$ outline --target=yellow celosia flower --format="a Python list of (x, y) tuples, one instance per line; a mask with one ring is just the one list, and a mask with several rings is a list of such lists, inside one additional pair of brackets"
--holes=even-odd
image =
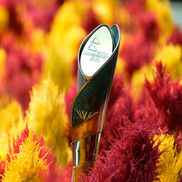
[(41, 84), (36, 87), (33, 88), (33, 91), (31, 95), (31, 99), (26, 119), (28, 123), (30, 128), (34, 131), (36, 135), (40, 136), (43, 131), (46, 145), (53, 148), (57, 153), (57, 160), (61, 163), (65, 163), (69, 161), (70, 157), (70, 149), (68, 143), (67, 137), (68, 133), (68, 119), (65, 110), (64, 93), (60, 94), (57, 86), (49, 79), (47, 80), (46, 80)]
[(177, 80), (180, 76), (181, 78), (182, 70), (182, 65), (181, 61), (182, 55), (182, 48), (179, 46), (171, 45), (167, 45), (160, 48), (159, 47), (157, 51), (156, 49), (156, 55), (153, 60), (153, 62), (149, 65), (143, 67), (139, 70), (135, 71), (132, 77), (132, 83), (134, 96), (135, 95), (140, 93), (140, 87), (142, 90), (142, 85), (144, 84), (145, 80), (146, 77), (151, 83), (153, 80), (153, 74), (155, 69), (156, 71), (155, 62), (161, 61), (163, 65), (164, 65), (168, 66), (166, 67), (169, 73), (173, 73), (173, 76), (174, 74)]
[(0, 29), (1, 31), (6, 29), (8, 24), (9, 18), (9, 14), (6, 8), (2, 6), (0, 6)]
[[(53, 48), (50, 48), (48, 54), (45, 59), (43, 76), (43, 80), (48, 78), (49, 77), (58, 85), (60, 89), (68, 89), (71, 84), (73, 80), (72, 71), (72, 66), (73, 66), (71, 62), (70, 62), (65, 58), (64, 54), (61, 53), (61, 51), (54, 50)], [(69, 54), (67, 53), (65, 52), (65, 54)]]
[[(32, 51), (33, 50), (35, 52), (41, 53), (43, 54), (40, 54), (44, 56), (45, 52), (43, 52), (47, 49), (46, 45), (47, 47), (46, 38), (46, 34), (42, 29), (38, 28), (35, 28), (32, 30), (31, 39), (28, 43), (27, 41), (26, 47), (30, 47)], [(24, 41), (23, 43), (25, 44)]]
[(144, 66), (140, 69), (134, 72), (134, 73), (131, 80), (132, 84), (132, 92), (135, 97), (136, 100), (141, 93), (142, 88), (143, 90), (143, 84), (145, 83), (145, 79), (149, 80), (151, 83), (153, 80), (153, 70), (155, 70), (155, 66), (152, 64), (150, 65)]
[(103, 22), (111, 26), (113, 22), (113, 14), (117, 4), (117, 1), (112, 1), (112, 3), (108, 0), (97, 0), (93, 1), (93, 8), (98, 17), (99, 17), (100, 23), (104, 23)]
[(17, 136), (22, 130), (25, 126), (25, 124), (23, 121), (23, 115), (20, 104), (17, 103), (17, 102), (13, 102), (2, 108), (0, 108), (0, 122), (1, 120), (0, 127), (0, 157), (1, 159), (5, 159), (6, 158), (6, 154), (9, 150), (9, 143), (12, 143), (13, 139), (13, 137)]
[(181, 86), (182, 84), (182, 78), (179, 83), (180, 83)]
[(159, 159), (159, 163), (157, 165), (157, 171), (159, 174), (159, 180), (162, 182), (175, 182), (179, 181), (178, 177), (182, 168), (182, 150), (181, 150), (178, 152), (177, 153), (174, 136), (172, 135), (163, 135), (163, 134), (160, 136), (155, 136), (156, 140), (156, 144), (157, 142), (161, 142), (160, 146), (159, 144), (159, 149), (161, 152), (163, 151)]
[(17, 104), (17, 102), (15, 102), (15, 101), (11, 103), (4, 108), (2, 109), (0, 109), (1, 122), (0, 129), (4, 130), (8, 133), (6, 134), (10, 134), (10, 129), (16, 127), (19, 122), (22, 121), (23, 121), (23, 116), (22, 112), (21, 107), (18, 102)]
[(6, 58), (6, 54), (5, 50), (1, 49), (0, 50), (0, 78), (1, 80), (4, 68), (4, 62)]
[(49, 75), (54, 82), (61, 88), (68, 88), (72, 81), (72, 73), (73, 61), (77, 56), (79, 47), (81, 42), (86, 35), (86, 31), (81, 28), (82, 18), (85, 8), (84, 3), (79, 2), (75, 1), (70, 1), (64, 3), (58, 11), (56, 15), (52, 25), (51, 30), (47, 38), (45, 53), (45, 62), (44, 75)]
[[(92, 4), (92, 7), (96, 15), (97, 19), (100, 24), (104, 23), (110, 25), (108, 26), (112, 26), (115, 23), (119, 25), (121, 24), (122, 26), (127, 27), (131, 24), (131, 17), (128, 11), (124, 8), (123, 7), (121, 1), (115, 1), (117, 0), (111, 2), (110, 0), (94, 0)], [(122, 42), (122, 37), (121, 40)]]
[(124, 71), (125, 63), (122, 58), (118, 57), (117, 63), (116, 66), (116, 74), (121, 75), (122, 75), (123, 71)]
[(47, 171), (47, 167), (48, 167), (44, 158), (40, 158), (39, 155), (41, 148), (38, 144), (37, 141), (33, 141), (33, 135), (31, 131), (29, 135), (29, 136), (20, 146), (19, 153), (17, 154), (12, 155), (11, 158), (10, 163), (7, 163), (6, 169), (5, 170), (5, 174), (2, 180), (2, 182), (40, 182), (41, 180), (39, 176), (41, 172), (44, 172), (44, 175)]
[(167, 65), (167, 70), (170, 72), (174, 72), (174, 76), (175, 74), (176, 78), (179, 78), (181, 76), (182, 72), (182, 61), (181, 63), (182, 55), (182, 47), (180, 46), (171, 45), (168, 45), (164, 46), (158, 50), (154, 59), (156, 61), (162, 61), (163, 65)]
[(160, 38), (162, 39), (164, 38), (166, 34), (170, 34), (172, 31), (174, 27), (173, 27), (171, 12), (170, 4), (169, 0), (147, 0), (146, 3), (146, 8), (150, 11), (152, 11), (156, 13), (158, 22), (162, 32)]

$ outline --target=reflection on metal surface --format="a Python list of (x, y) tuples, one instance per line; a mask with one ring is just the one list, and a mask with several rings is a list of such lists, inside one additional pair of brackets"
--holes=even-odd
[(73, 156), (73, 166), (81, 165), (87, 161), (91, 161), (96, 160), (96, 155), (99, 146), (98, 145), (100, 138), (100, 134), (102, 133), (96, 133), (96, 134), (88, 136), (77, 141), (72, 142)]
[(119, 27), (115, 25), (110, 28), (106, 25), (100, 25), (88, 35), (82, 43), (80, 47), (78, 59), (78, 82), (77, 88), (78, 92), (73, 102), (71, 112), (71, 122), (72, 144), (73, 161), (72, 182), (78, 182), (82, 172), (87, 173), (90, 167), (94, 167), (94, 162), (98, 153), (100, 138), (104, 120), (108, 102), (117, 59), (119, 49), (120, 37)]

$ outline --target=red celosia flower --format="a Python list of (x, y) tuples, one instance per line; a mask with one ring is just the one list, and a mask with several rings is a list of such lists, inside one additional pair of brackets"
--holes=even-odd
[(72, 72), (74, 77), (76, 78), (77, 77), (78, 63), (78, 58), (75, 58), (73, 61)]
[(4, 46), (7, 52), (7, 57), (5, 63), (5, 70), (3, 74), (2, 79), (0, 86), (0, 91), (2, 96), (8, 94), (11, 98), (15, 98), (16, 99), (20, 102), (24, 109), (24, 111), (27, 107), (30, 99), (29, 92), (34, 84), (38, 82), (40, 77), (41, 70), (42, 64), (42, 59), (41, 55), (37, 54), (33, 54), (30, 52), (26, 52), (22, 49), (15, 48), (15, 45), (8, 45), (13, 42), (12, 41), (5, 43)]
[[(0, 182), (2, 179), (3, 174), (4, 176), (5, 170), (5, 161), (0, 161)], [(0, 158), (0, 160), (1, 160), (1, 159)]]
[(77, 82), (75, 81), (71, 87), (70, 87), (65, 96), (66, 108), (66, 112), (69, 117), (70, 117), (72, 103), (77, 93)]
[(68, 121), (69, 128), (68, 126), (69, 130), (68, 139), (70, 144), (72, 142), (71, 135), (70, 119), (71, 109), (72, 103), (77, 93), (77, 82), (75, 81), (71, 87), (70, 87), (65, 96), (66, 108), (66, 112), (69, 118), (69, 123)]
[(127, 10), (132, 14), (138, 14), (144, 11), (145, 7), (146, 0), (126, 0), (128, 1), (124, 1), (124, 4)]
[(146, 121), (147, 125), (147, 128), (151, 130), (155, 131), (155, 134), (161, 134), (161, 129), (163, 133), (165, 133), (169, 130), (167, 130), (167, 125), (163, 121), (162, 115), (158, 109), (155, 105), (154, 102), (149, 99), (146, 99), (144, 104), (138, 105), (138, 107), (135, 111), (133, 118), (134, 118), (134, 121), (141, 120)]
[[(57, 10), (59, 7), (57, 2), (55, 1), (44, 1), (44, 3), (37, 2), (37, 3), (32, 4), (31, 1), (27, 3), (27, 11), (25, 12), (27, 17), (38, 27), (39, 27), (45, 30), (45, 31), (49, 31), (55, 14)], [(43, 20), (47, 19), (46, 20), (46, 21)]]
[(57, 0), (58, 5), (60, 6), (67, 0)]
[(133, 100), (130, 94), (130, 88), (128, 87), (123, 87), (123, 78), (118, 76), (115, 76), (113, 81), (113, 85), (112, 85), (110, 97), (108, 107), (107, 114), (106, 118), (110, 121), (114, 119), (115, 120), (116, 119), (116, 115), (123, 115), (127, 116), (132, 122), (133, 118), (134, 108), (135, 108)]
[(9, 7), (9, 29), (14, 31), (17, 35), (21, 35), (23, 32), (23, 24), (20, 20), (18, 16), (18, 14), (15, 8), (16, 7)]
[(157, 179), (156, 166), (156, 162), (157, 164), (160, 154), (158, 149), (158, 145), (154, 146), (153, 134), (151, 130), (146, 129), (144, 124), (140, 121), (135, 123), (130, 123), (132, 122), (126, 120), (125, 126), (117, 130), (118, 137), (114, 139), (110, 149), (111, 150), (105, 151), (100, 155), (99, 155), (98, 159), (95, 164), (93, 171), (90, 171), (88, 176), (84, 174), (82, 181), (92, 182), (103, 181), (112, 182), (110, 181), (121, 182), (138, 181), (143, 182), (147, 182), (145, 181), (151, 182)]
[(126, 64), (126, 70), (130, 77), (131, 77), (134, 71), (149, 63), (152, 59), (151, 48), (151, 41), (146, 41), (146, 40), (142, 33), (140, 34), (136, 34), (132, 39), (128, 40), (126, 40), (121, 51), (120, 55), (124, 60)]
[(172, 34), (168, 41), (168, 43), (172, 43), (172, 44), (176, 45), (180, 44), (178, 45), (182, 45), (182, 32), (180, 32), (179, 28), (175, 28), (175, 29)]
[(13, 150), (12, 152), (10, 147), (10, 153), (14, 153), (15, 154), (19, 153), (19, 148), (22, 142), (25, 142), (26, 139), (29, 135), (29, 131), (28, 124), (27, 124), (25, 129), (23, 130), (19, 136), (18, 135), (16, 139), (17, 140), (13, 139)]
[(176, 133), (176, 140), (177, 150), (180, 151), (182, 147), (182, 131), (178, 131), (180, 132)]
[[(64, 167), (54, 162), (53, 162), (49, 164), (48, 169), (48, 174), (44, 175), (46, 174), (42, 173), (40, 175), (43, 182), (62, 182), (62, 180), (60, 180), (64, 174), (65, 172), (63, 168)], [(70, 179), (71, 181), (71, 176)]]
[(93, 8), (91, 7), (90, 6), (83, 17), (82, 26), (88, 33), (89, 33), (99, 25), (98, 17), (97, 16), (94, 12)]
[(62, 175), (61, 176), (60, 182), (71, 182), (72, 172), (72, 162), (70, 162), (68, 166), (66, 166), (64, 170)]
[(117, 115), (124, 115), (128, 117), (132, 122), (133, 120), (133, 116), (135, 109), (135, 105), (133, 101), (133, 100), (130, 95), (125, 94), (121, 97), (119, 97), (113, 106), (109, 111), (108, 109), (107, 118), (110, 122), (111, 121), (114, 119), (115, 120), (117, 120)]
[(107, 120), (107, 117), (106, 119), (104, 123), (104, 124), (101, 137), (100, 141), (99, 152), (101, 152), (104, 148), (104, 150), (108, 150), (111, 146), (112, 142), (112, 139), (116, 137), (116, 133), (115, 133), (117, 128), (121, 126), (124, 126), (124, 122), (129, 119), (126, 116), (122, 115), (122, 112), (114, 113), (112, 119), (114, 120)]
[[(33, 136), (33, 141), (36, 141), (36, 144), (39, 148), (40, 149), (39, 154), (39, 158), (42, 158), (45, 162), (48, 167), (48, 171), (43, 171), (38, 174), (42, 180), (46, 182), (51, 181), (56, 182), (60, 181), (61, 175), (63, 171), (63, 167), (55, 163), (55, 154), (54, 156), (51, 149), (51, 151), (47, 149), (47, 148), (45, 145), (43, 136), (42, 136), (38, 138), (34, 133)], [(22, 143), (24, 143), (29, 136), (30, 132), (29, 131), (28, 124), (27, 124), (25, 129), (24, 130), (17, 138), (13, 140), (13, 148), (10, 147), (9, 153), (7, 155), (7, 161), (1, 161), (0, 164), (0, 174), (3, 175), (4, 175), (5, 171), (5, 165), (9, 165), (7, 164), (10, 163), (11, 160), (14, 160), (14, 154), (19, 154), (20, 150), (19, 150)], [(32, 152), (34, 152), (33, 150)], [(1, 177), (0, 179), (1, 181)]]
[(159, 112), (163, 114), (163, 120), (167, 125), (170, 131), (178, 130), (182, 130), (182, 85), (180, 85), (179, 80), (177, 81), (173, 81), (171, 80), (171, 76), (170, 74), (166, 75), (166, 67), (163, 66), (161, 62), (158, 63), (156, 63), (157, 72), (156, 73), (153, 84), (146, 80), (145, 86), (150, 96), (154, 102), (159, 111)]
[(22, 0), (1, 0), (0, 3), (0, 5), (5, 6), (7, 8), (9, 15), (9, 19), (8, 26), (10, 27), (7, 27), (17, 35), (19, 36), (22, 35), (23, 31), (23, 24), (20, 19), (20, 16), (18, 15), (17, 8), (16, 8), (18, 4), (22, 3)]
[[(36, 0), (33, 4), (31, 0), (23, 1), (25, 0), (1, 0), (0, 3), (0, 5), (2, 5), (6, 7), (9, 13), (9, 27), (15, 34), (19, 36), (23, 35), (25, 20), (21, 17), (26, 17), (26, 22), (27, 21), (32, 21), (36, 26), (41, 28), (47, 31), (49, 30), (53, 19), (56, 12), (59, 7), (57, 1), (44, 1), (44, 3), (36, 2)], [(17, 7), (23, 5), (27, 6), (26, 7), (26, 9), (23, 9), (20, 11), (17, 10)], [(46, 21), (43, 20), (46, 19)]]
[(122, 95), (123, 95), (123, 78), (121, 76), (115, 75), (114, 79), (113, 80), (111, 91), (109, 100), (108, 107), (111, 108), (118, 98)]
[(143, 31), (144, 37), (147, 39), (145, 40), (153, 41), (157, 40), (159, 36), (159, 27), (155, 14), (151, 12), (147, 12), (149, 13), (143, 13), (140, 15), (138, 21), (139, 19), (139, 28), (140, 26), (142, 33)]
[(128, 90), (122, 88), (122, 85), (119, 85), (119, 79), (116, 77), (114, 80), (109, 102), (110, 104), (107, 110), (106, 118), (104, 123), (101, 140), (100, 145), (100, 149), (107, 149), (109, 148), (111, 143), (110, 140), (115, 137), (115, 129), (119, 127), (120, 126), (124, 126), (123, 119), (124, 116), (132, 121), (133, 121), (133, 117), (135, 109), (135, 104), (133, 101), (133, 100), (130, 95)]
[[(37, 142), (41, 149), (39, 155), (40, 158), (45, 158), (47, 163), (48, 164), (49, 164), (54, 161), (55, 157), (52, 153), (52, 151), (48, 151), (48, 150), (45, 145), (44, 141), (44, 137), (42, 136), (41, 135), (38, 139), (34, 133), (33, 138), (34, 139), (32, 140), (37, 141)], [(29, 136), (29, 130), (28, 125), (27, 123), (26, 127), (16, 139), (13, 139), (13, 148), (12, 150), (10, 146), (10, 153), (6, 156), (8, 156), (8, 159), (10, 159), (10, 155), (14, 154), (18, 154), (19, 152), (20, 144), (21, 146), (22, 142), (26, 142), (25, 141)]]

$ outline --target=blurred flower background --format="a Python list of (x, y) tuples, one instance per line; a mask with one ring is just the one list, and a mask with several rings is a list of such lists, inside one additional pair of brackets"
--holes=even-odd
[(72, 159), (70, 143), (70, 112), (73, 99), (76, 94), (77, 66), (77, 57), (79, 46), (87, 34), (100, 24), (104, 23), (109, 25), (118, 24), (121, 32), (121, 42), (118, 60), (100, 145), (99, 155), (94, 169), (90, 171), (88, 175), (82, 173), (81, 181), (118, 181), (122, 182), (131, 181), (149, 182), (151, 181), (172, 182), (182, 181), (182, 42), (182, 33), (176, 22), (181, 26), (179, 15), (179, 8), (181, 4), (172, 3), (173, 8), (178, 7), (177, 11), (172, 12), (170, 1), (166, 0), (81, 0), (0, 0), (0, 175), (0, 182), (15, 182), (26, 181), (37, 182), (41, 181), (52, 182), (71, 181), (71, 175)]

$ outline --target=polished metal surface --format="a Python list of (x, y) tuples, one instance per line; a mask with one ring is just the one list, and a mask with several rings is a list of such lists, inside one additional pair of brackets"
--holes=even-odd
[(96, 156), (98, 149), (99, 146), (98, 146), (100, 139), (100, 137), (101, 133), (96, 133), (96, 134), (85, 137), (77, 141), (72, 142), (73, 160), (73, 166), (77, 166), (83, 164), (87, 161), (91, 161), (96, 160)]
[(71, 112), (71, 124), (72, 142), (73, 164), (72, 177), (72, 181), (75, 182), (79, 181), (82, 172), (87, 173), (90, 167), (94, 167), (94, 163), (98, 154), (100, 138), (101, 134), (106, 111), (108, 102), (115, 69), (119, 49), (120, 37), (119, 27), (115, 25), (110, 28), (106, 25), (100, 25), (88, 35), (82, 43), (80, 47), (78, 58), (78, 75), (77, 88), (78, 92), (73, 102)]
[(113, 41), (112, 36), (108, 28), (109, 27), (103, 26), (100, 28), (94, 33), (92, 35), (87, 42), (84, 47), (80, 58), (80, 62), (81, 68), (86, 77), (90, 77), (106, 62), (111, 55), (113, 50)]
[(96, 133), (96, 134), (88, 136), (77, 141), (72, 142), (73, 160), (73, 164), (72, 181), (79, 181), (79, 178), (80, 174), (84, 171), (85, 173), (88, 168), (89, 170), (89, 167), (94, 167), (94, 165), (93, 161), (97, 160), (96, 159), (99, 146), (99, 144), (101, 133)]

